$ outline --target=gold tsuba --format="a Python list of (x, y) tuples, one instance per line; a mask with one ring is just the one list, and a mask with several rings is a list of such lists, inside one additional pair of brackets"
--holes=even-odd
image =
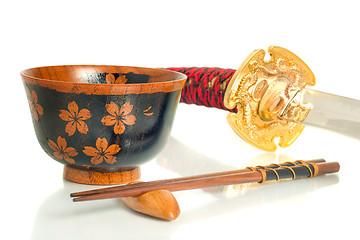
[(274, 46), (270, 46), (267, 51), (270, 55), (270, 59), (265, 61), (264, 58), (266, 53), (263, 49), (256, 50), (249, 55), (234, 74), (225, 92), (224, 103), (229, 110), (237, 107), (237, 113), (230, 113), (227, 118), (230, 125), (239, 136), (249, 143), (260, 149), (268, 151), (274, 151), (278, 148), (275, 143), (275, 138), (279, 138), (279, 147), (286, 147), (292, 144), (300, 134), (304, 127), (300, 122), (304, 120), (311, 108), (311, 104), (303, 104), (301, 101), (301, 90), (307, 85), (315, 85), (315, 78), (312, 72), (309, 68), (301, 59), (291, 52), (283, 48)]

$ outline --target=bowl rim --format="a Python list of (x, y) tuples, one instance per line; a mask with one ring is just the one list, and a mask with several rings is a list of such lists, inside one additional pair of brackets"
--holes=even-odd
[[(48, 88), (67, 93), (75, 93), (77, 94), (82, 93), (94, 95), (112, 95), (137, 94), (161, 92), (171, 92), (182, 89), (187, 78), (186, 74), (162, 68), (153, 68), (132, 66), (110, 65), (55, 65), (53, 66), (48, 66), (29, 68), (21, 71), (20, 74), (24, 82)], [(91, 83), (79, 82), (69, 82), (49, 79), (45, 78), (35, 77), (25, 73), (26, 71), (44, 68), (50, 68), (52, 67), (117, 67), (150, 70), (150, 71), (157, 70), (172, 73), (176, 76), (174, 80), (148, 83), (124, 84)]]

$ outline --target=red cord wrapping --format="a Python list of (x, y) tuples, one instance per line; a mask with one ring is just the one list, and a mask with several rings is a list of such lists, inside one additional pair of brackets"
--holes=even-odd
[(215, 107), (220, 109), (224, 109), (230, 111), (236, 111), (225, 108), (223, 100), (226, 88), (230, 82), (231, 78), (236, 71), (232, 69), (210, 68), (205, 67), (201, 68), (197, 68), (193, 67), (191, 68), (166, 68), (169, 70), (180, 72), (186, 74), (188, 78), (186, 83), (182, 91), (182, 95), (180, 101), (185, 103), (201, 105), (209, 107)]

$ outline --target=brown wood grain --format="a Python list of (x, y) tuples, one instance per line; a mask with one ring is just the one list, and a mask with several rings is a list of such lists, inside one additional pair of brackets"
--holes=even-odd
[[(139, 94), (161, 92), (171, 92), (182, 89), (185, 83), (187, 76), (181, 73), (162, 69), (158, 69), (131, 67), (117, 66), (95, 65), (65, 65), (63, 66), (59, 66), (43, 67), (28, 69), (21, 72), (22, 78), (28, 83), (45, 87), (66, 93), (80, 93), (100, 95), (110, 95)], [(103, 72), (112, 72), (127, 73), (131, 72), (137, 74), (145, 74), (150, 76), (148, 84), (90, 84), (83, 81), (83, 76), (84, 76)]]
[(96, 185), (100, 185), (121, 184), (128, 183), (140, 179), (140, 167), (119, 168), (112, 171), (97, 171), (93, 169), (82, 168), (73, 166), (64, 165), (63, 177), (67, 180), (78, 183)]

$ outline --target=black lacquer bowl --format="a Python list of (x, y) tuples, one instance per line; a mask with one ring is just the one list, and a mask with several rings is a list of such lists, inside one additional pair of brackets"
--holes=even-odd
[(166, 70), (134, 67), (78, 65), (79, 66), (53, 66), (28, 69), (21, 72), (29, 103), (32, 114), (33, 122), (37, 137), (41, 146), (50, 157), (65, 165), (64, 176), (68, 180), (80, 183), (93, 184), (118, 184), (132, 181), (139, 178), (139, 165), (155, 157), (165, 144), (170, 133), (176, 109), (186, 78), (184, 74)]

